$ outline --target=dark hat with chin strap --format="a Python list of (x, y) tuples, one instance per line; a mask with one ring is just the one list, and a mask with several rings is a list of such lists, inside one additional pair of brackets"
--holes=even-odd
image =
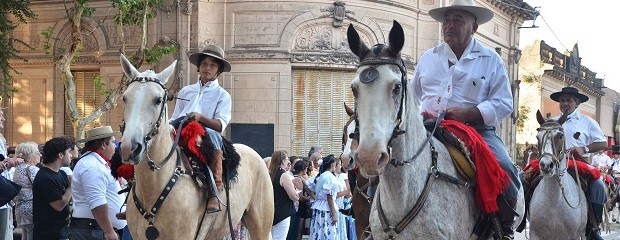
[(563, 95), (570, 95), (578, 98), (583, 104), (583, 102), (587, 102), (589, 99), (589, 97), (583, 94), (579, 93), (579, 90), (573, 87), (563, 87), (561, 91), (553, 93), (550, 96), (551, 99), (557, 102), (558, 102), (560, 97)]

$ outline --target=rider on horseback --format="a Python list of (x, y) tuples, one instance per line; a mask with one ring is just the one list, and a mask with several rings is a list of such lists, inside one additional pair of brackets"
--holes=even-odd
[[(188, 116), (188, 120), (195, 121), (201, 124), (205, 129), (215, 147), (215, 159), (210, 159), (209, 163), (218, 192), (222, 192), (222, 168), (223, 152), (222, 150), (223, 142), (221, 134), (229, 122), (231, 117), (231, 98), (229, 93), (219, 85), (218, 76), (223, 72), (229, 72), (231, 69), (231, 64), (224, 59), (224, 50), (215, 45), (207, 45), (199, 52), (194, 53), (189, 56), (189, 61), (198, 67), (199, 78), (197, 83), (183, 87), (179, 92), (174, 111), (171, 117), (172, 121)], [(219, 211), (219, 201), (215, 196), (211, 196), (208, 202), (207, 211), (210, 212)]]
[(498, 160), (500, 166), (508, 175), (511, 181), (501, 196), (497, 198), (499, 208), (498, 217), (504, 239), (513, 239), (512, 225), (514, 221), (514, 211), (520, 186), (516, 167), (512, 162), (504, 144), (497, 134), (495, 129), (502, 119), (510, 115), (513, 111), (513, 98), (511, 93), (509, 79), (502, 59), (493, 49), (485, 46), (479, 41), (473, 37), (479, 26), (491, 20), (494, 12), (486, 8), (476, 6), (473, 0), (454, 0), (450, 5), (430, 10), (429, 15), (442, 24), (442, 33), (445, 42), (427, 51), (421, 56), (411, 83), (414, 91), (421, 103), (421, 111), (437, 116), (442, 112), (446, 112), (445, 119), (455, 120), (472, 126), (482, 137)]
[[(607, 148), (607, 141), (598, 123), (594, 120), (576, 110), (580, 103), (587, 102), (589, 98), (585, 95), (580, 93), (575, 87), (563, 87), (561, 92), (556, 92), (550, 95), (551, 99), (559, 103), (560, 111), (568, 115), (568, 119), (562, 125), (566, 139), (566, 149), (574, 154), (579, 154), (586, 160), (590, 154), (603, 150)], [(606, 194), (603, 181), (599, 179), (595, 179), (588, 184), (588, 199), (591, 203), (594, 215), (596, 219), (588, 219), (588, 223), (586, 233), (590, 239), (602, 239), (599, 235), (599, 225), (602, 221), (603, 207), (607, 200)], [(553, 118), (557, 120), (560, 116)]]

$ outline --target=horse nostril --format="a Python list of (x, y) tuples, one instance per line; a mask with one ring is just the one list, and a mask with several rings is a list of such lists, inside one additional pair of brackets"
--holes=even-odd
[(138, 143), (134, 143), (132, 146), (132, 152), (131, 157), (134, 158), (136, 157), (141, 153), (142, 149), (142, 144)]

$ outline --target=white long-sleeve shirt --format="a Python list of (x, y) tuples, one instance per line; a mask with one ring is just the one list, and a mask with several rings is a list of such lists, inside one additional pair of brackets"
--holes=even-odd
[[(513, 100), (508, 77), (503, 61), (495, 51), (482, 45), (473, 38), (459, 61), (447, 43), (443, 43), (427, 51), (421, 56), (410, 84), (417, 100), (421, 103), (420, 110), (436, 116), (447, 109), (456, 107), (460, 108), (477, 107), (480, 111), (485, 125), (492, 126), (497, 126), (500, 121), (512, 113), (513, 109)], [(449, 67), (448, 61), (455, 63)]]
[[(605, 142), (607, 141), (599, 125), (596, 121), (589, 117), (580, 113), (579, 111), (575, 110), (574, 112), (568, 115), (568, 119), (563, 123), (562, 127), (564, 131), (565, 137), (565, 146), (567, 150), (573, 147), (582, 147), (590, 144), (596, 142)], [(558, 120), (560, 116), (557, 116), (551, 119)], [(591, 154), (587, 153), (582, 156), (587, 157)]]
[(192, 112), (197, 112), (207, 117), (219, 120), (222, 126), (221, 132), (223, 133), (231, 118), (231, 96), (226, 90), (219, 85), (218, 79), (216, 79), (203, 86), (199, 79), (197, 83), (183, 87), (177, 96), (184, 99), (177, 99), (174, 111), (170, 119), (173, 120)]
[(115, 215), (120, 211), (124, 200), (118, 193), (121, 189), (119, 182), (111, 175), (111, 171), (105, 160), (95, 152), (90, 152), (79, 160), (74, 169), (72, 180), (72, 196), (74, 203), (73, 217), (95, 219), (91, 210), (104, 204), (107, 204), (109, 217), (114, 228), (121, 229), (127, 225), (126, 221), (117, 219)]

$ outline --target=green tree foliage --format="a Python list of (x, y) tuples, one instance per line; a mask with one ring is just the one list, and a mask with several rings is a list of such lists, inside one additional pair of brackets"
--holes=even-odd
[(524, 125), (527, 120), (529, 119), (528, 115), (531, 111), (531, 108), (528, 106), (524, 104), (525, 105), (520, 105), (518, 111), (518, 117), (516, 125), (517, 125), (517, 133), (523, 133), (524, 129)]
[[(97, 119), (103, 114), (116, 106), (116, 100), (121, 94), (128, 82), (124, 76), (117, 86), (106, 86), (101, 76), (97, 76), (92, 80), (98, 93), (105, 96), (105, 100), (90, 113), (81, 117), (77, 109), (75, 81), (71, 71), (71, 66), (76, 63), (84, 47), (83, 43), (82, 20), (93, 15), (96, 10), (88, 5), (95, 0), (73, 0), (73, 6), (65, 6), (66, 14), (72, 25), (70, 41), (64, 46), (52, 46), (56, 36), (52, 35), (54, 28), (50, 28), (41, 33), (44, 40), (43, 48), (61, 72), (61, 79), (64, 85), (68, 116), (72, 123), (76, 137), (81, 137), (87, 124)], [(160, 61), (163, 55), (175, 53), (176, 45), (158, 46), (151, 48), (146, 47), (148, 21), (156, 16), (153, 9), (162, 5), (164, 0), (110, 0), (113, 6), (120, 11), (112, 17), (120, 32), (121, 46), (121, 52), (127, 56), (135, 67), (139, 68), (143, 62), (154, 63)], [(125, 38), (122, 26), (138, 26), (142, 29), (138, 48), (131, 54), (125, 54)]]
[(19, 74), (16, 70), (9, 65), (9, 60), (16, 59), (26, 61), (28, 61), (19, 55), (20, 51), (16, 47), (16, 45), (20, 45), (30, 49), (34, 49), (26, 43), (13, 37), (13, 31), (18, 25), (10, 19), (16, 19), (21, 23), (25, 23), (27, 19), (32, 19), (37, 16), (30, 9), (30, 0), (0, 0), (0, 70), (2, 73), (0, 76), (0, 98), (10, 98), (12, 92), (16, 91), (12, 85), (13, 78), (12, 73)]

